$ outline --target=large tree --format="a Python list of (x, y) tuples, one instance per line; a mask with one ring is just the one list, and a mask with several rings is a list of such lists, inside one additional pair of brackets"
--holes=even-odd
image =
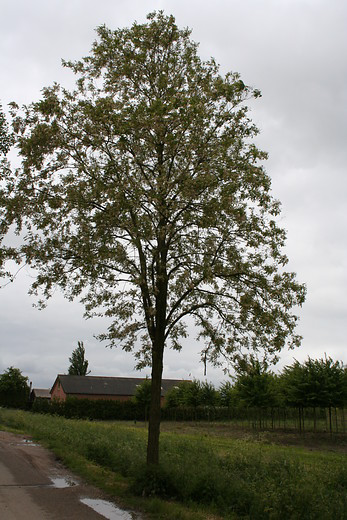
[(148, 463), (157, 463), (159, 455), (160, 401), (164, 348), (181, 349), (181, 341), (187, 334), (187, 318), (193, 319), (203, 345), (202, 359), (211, 361), (242, 356), (244, 351), (264, 349), (269, 356), (276, 356), (285, 344), (297, 347), (301, 338), (294, 332), (297, 319), (291, 308), (304, 302), (305, 288), (297, 282), (294, 274), (284, 270), (287, 259), (282, 250), (286, 233), (276, 224), (280, 204), (271, 196), (271, 182), (260, 162), (267, 156), (251, 142), (257, 131), (248, 116), (246, 101), (261, 94), (244, 84), (237, 73), (221, 74), (215, 60), (201, 61), (188, 29), (179, 30), (173, 17), (160, 12), (149, 14), (147, 23), (113, 31), (103, 26), (97, 29), (98, 39), (93, 45), (90, 55), (77, 62), (63, 62), (77, 75), (76, 88), (72, 93), (56, 84), (42, 90), (42, 99), (20, 110), (13, 104), (13, 125), (23, 166), (13, 175), (7, 175), (2, 233), (14, 222), (23, 241), (16, 251), (10, 250), (8, 255), (31, 265), (38, 273), (32, 287), (34, 293), (40, 289), (46, 299), (58, 285), (69, 298), (81, 297), (88, 317), (101, 313), (112, 320), (103, 337), (111, 346), (121, 344), (126, 351), (135, 348), (138, 366), (151, 365), (152, 387), (147, 458)]

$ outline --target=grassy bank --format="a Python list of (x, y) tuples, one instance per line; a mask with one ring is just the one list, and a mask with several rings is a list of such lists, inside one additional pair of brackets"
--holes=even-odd
[(125, 505), (142, 508), (154, 518), (181, 519), (205, 519), (209, 518), (244, 519), (316, 519), (332, 520), (347, 519), (347, 472), (346, 455), (321, 451), (308, 451), (301, 448), (285, 447), (257, 441), (231, 438), (227, 435), (208, 434), (205, 429), (187, 433), (163, 432), (161, 436), (161, 467), (156, 471), (148, 472), (145, 466), (146, 429), (130, 423), (104, 423), (69, 420), (17, 411), (0, 409), (0, 426), (28, 433), (51, 449), (75, 471), (111, 494), (118, 495)]

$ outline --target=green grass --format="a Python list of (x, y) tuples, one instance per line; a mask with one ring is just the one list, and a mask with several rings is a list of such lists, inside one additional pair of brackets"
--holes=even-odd
[(124, 505), (137, 508), (147, 512), (151, 518), (184, 519), (194, 520), (211, 518), (240, 519), (265, 519), (340, 520), (347, 519), (347, 468), (346, 455), (321, 451), (309, 451), (299, 447), (278, 446), (261, 440), (231, 438), (224, 430), (222, 435), (217, 434), (218, 428), (196, 426), (193, 433), (181, 425), (181, 433), (164, 431), (161, 435), (160, 467), (148, 470), (145, 465), (147, 432), (143, 425), (117, 422), (107, 423), (80, 421), (32, 414), (25, 412), (0, 409), (0, 426), (28, 433), (56, 453), (71, 469), (109, 493), (120, 498)]

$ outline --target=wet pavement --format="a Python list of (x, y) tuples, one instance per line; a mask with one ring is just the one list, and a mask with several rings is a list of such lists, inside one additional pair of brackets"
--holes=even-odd
[(86, 484), (70, 472), (54, 458), (53, 454), (24, 436), (0, 431), (0, 520), (66, 520), (70, 519), (95, 520), (141, 520), (141, 516), (134, 512), (122, 510), (119, 506), (105, 497), (100, 490)]
[(113, 504), (106, 500), (85, 498), (80, 500), (81, 502), (92, 508), (95, 511), (99, 513), (109, 520), (117, 519), (122, 520), (132, 520), (134, 517), (128, 512), (122, 510)]

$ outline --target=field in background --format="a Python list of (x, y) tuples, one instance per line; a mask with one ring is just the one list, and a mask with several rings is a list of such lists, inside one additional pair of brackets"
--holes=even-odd
[(332, 435), (324, 429), (317, 429), (316, 434), (312, 429), (308, 429), (300, 433), (294, 427), (286, 429), (278, 428), (272, 431), (271, 426), (263, 429), (254, 428), (250, 422), (246, 421), (202, 422), (173, 422), (170, 421), (162, 423), (161, 432), (175, 433), (187, 435), (195, 435), (215, 438), (215, 443), (218, 443), (217, 439), (230, 441), (235, 440), (242, 440), (248, 442), (253, 442), (276, 446), (305, 448), (303, 449), (326, 451), (339, 453), (347, 455), (347, 433), (335, 433)]

